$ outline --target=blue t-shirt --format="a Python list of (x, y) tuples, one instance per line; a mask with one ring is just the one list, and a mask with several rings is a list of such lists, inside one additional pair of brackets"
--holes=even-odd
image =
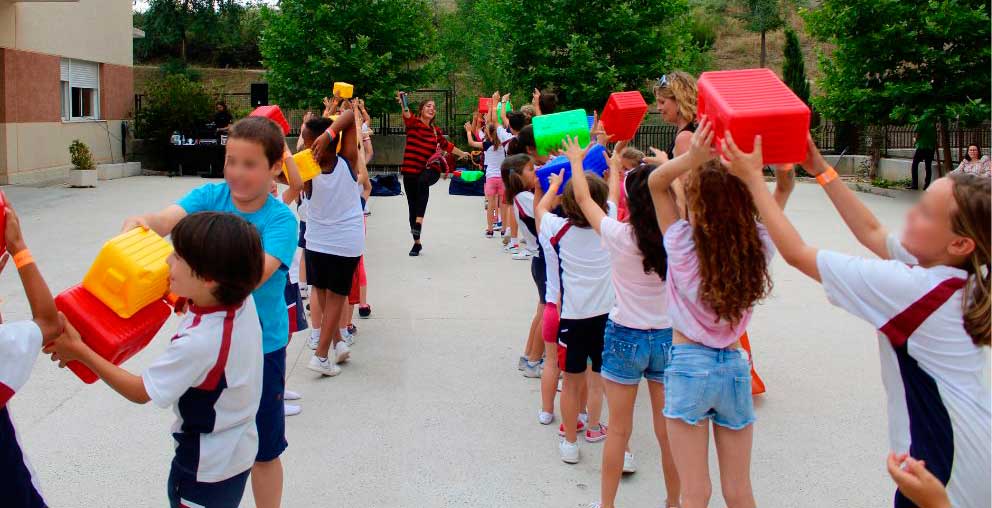
[(205, 211), (226, 212), (240, 216), (252, 224), (259, 230), (264, 252), (280, 261), (281, 267), (253, 293), (263, 335), (262, 342), (264, 353), (269, 353), (285, 347), (288, 343), (289, 333), (288, 315), (284, 297), (284, 288), (287, 282), (288, 268), (292, 262), (298, 242), (296, 217), (289, 208), (271, 194), (261, 209), (252, 213), (243, 213), (236, 208), (231, 198), (230, 187), (226, 183), (206, 184), (193, 190), (176, 203), (189, 214)]

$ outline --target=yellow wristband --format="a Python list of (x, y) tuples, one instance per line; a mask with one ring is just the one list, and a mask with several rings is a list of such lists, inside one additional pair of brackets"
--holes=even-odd
[(13, 258), (16, 268), (19, 269), (30, 264), (34, 263), (34, 260), (29, 249), (24, 249), (13, 256)]
[(834, 180), (838, 178), (838, 174), (834, 168), (828, 165), (828, 169), (816, 177), (817, 180), (821, 186), (825, 186)]

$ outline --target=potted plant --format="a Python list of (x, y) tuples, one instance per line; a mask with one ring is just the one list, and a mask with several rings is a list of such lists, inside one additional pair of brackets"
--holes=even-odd
[(77, 139), (72, 142), (69, 148), (73, 167), (69, 172), (69, 185), (72, 187), (96, 187), (99, 174), (95, 168), (91, 151), (86, 144)]

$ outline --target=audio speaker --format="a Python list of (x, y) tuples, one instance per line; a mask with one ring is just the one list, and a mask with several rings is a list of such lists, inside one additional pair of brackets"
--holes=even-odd
[(252, 83), (250, 86), (250, 93), (251, 107), (256, 108), (260, 106), (264, 106), (269, 104), (268, 99), (268, 83)]

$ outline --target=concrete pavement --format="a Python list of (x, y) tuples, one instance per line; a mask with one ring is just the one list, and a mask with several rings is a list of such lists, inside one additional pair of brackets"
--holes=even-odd
[[(598, 499), (601, 444), (580, 443), (583, 462), (571, 467), (558, 460), (556, 426), (538, 425), (539, 382), (523, 378), (515, 368), (537, 300), (526, 262), (514, 261), (483, 235), (482, 198), (447, 196), (445, 182), (435, 185), (424, 230), (425, 249), (420, 259), (406, 256), (410, 246), (404, 197), (372, 198), (367, 261), (372, 320), (355, 320), (361, 330), (350, 361), (338, 378), (322, 378), (304, 368), (311, 355), (300, 333), (288, 348), (288, 387), (303, 394), (303, 414), (287, 419), (289, 448), (285, 454), (285, 507), (575, 507)], [(769, 390), (758, 398), (752, 476), (758, 503), (763, 506), (875, 508), (890, 505), (893, 488), (883, 467), (887, 447), (885, 414), (875, 334), (870, 327), (828, 304), (820, 287), (777, 258), (773, 267), (775, 293), (756, 313), (750, 330), (757, 367)], [(43, 491), (53, 507), (111, 506), (146, 507), (166, 505), (165, 486), (173, 446), (169, 431), (172, 412), (127, 402), (103, 384), (85, 385), (39, 356), (31, 381), (9, 404), (24, 447), (41, 478)], [(96, 190), (9, 187), (4, 190), (21, 215), (26, 237), (45, 277), (55, 292), (79, 282), (102, 243), (116, 233), (125, 215), (159, 209), (206, 181), (196, 178), (139, 177), (100, 183)], [(618, 506), (657, 508), (665, 497), (646, 389), (641, 387), (631, 444), (640, 470), (621, 482)], [(809, 243), (865, 255), (816, 185), (799, 185), (787, 210)], [(30, 317), (17, 276), (9, 269), (0, 279), (5, 320)], [(900, 228), (907, 202), (871, 195), (860, 196), (889, 227)], [(176, 325), (173, 318), (148, 348), (124, 365), (136, 374), (164, 349)], [(713, 455), (714, 507), (723, 507)], [(242, 506), (253, 506), (249, 488)]]

